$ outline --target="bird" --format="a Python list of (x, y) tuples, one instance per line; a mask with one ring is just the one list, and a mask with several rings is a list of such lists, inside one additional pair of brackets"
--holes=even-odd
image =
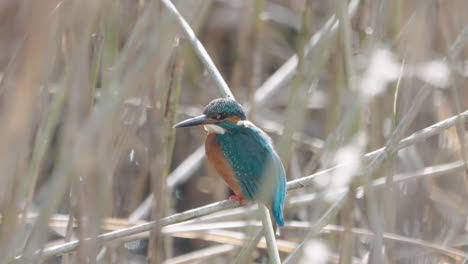
[(283, 213), (286, 194), (286, 175), (284, 167), (275, 149), (271, 138), (263, 131), (251, 122), (247, 120), (245, 112), (240, 104), (232, 98), (214, 98), (204, 109), (202, 115), (185, 120), (175, 125), (176, 128), (198, 126), (203, 126), (207, 133), (205, 141), (205, 150), (207, 159), (235, 194), (228, 199), (236, 199), (241, 206), (244, 199), (262, 202), (268, 207), (278, 227), (284, 226), (284, 220)]

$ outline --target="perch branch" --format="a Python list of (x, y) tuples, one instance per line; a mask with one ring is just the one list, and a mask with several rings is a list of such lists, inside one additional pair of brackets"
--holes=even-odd
[(267, 247), (269, 256), (269, 262), (271, 263), (278, 264), (282, 263), (279, 255), (278, 248), (276, 242), (275, 233), (273, 229), (273, 226), (269, 211), (267, 207), (262, 203), (258, 203), (259, 210), (262, 218), (263, 228), (263, 232), (267, 243)]
[(218, 256), (226, 254), (234, 250), (236, 247), (235, 245), (225, 244), (221, 244), (223, 245), (218, 245), (206, 248), (192, 252), (172, 258), (167, 260), (162, 263), (164, 264), (180, 264), (193, 263)]
[[(163, 226), (178, 223), (202, 216), (228, 209), (234, 208), (238, 206), (237, 202), (233, 200), (225, 200), (176, 214), (161, 219), (160, 224)], [(465, 122), (468, 120), (468, 110), (456, 116), (453, 116), (424, 129), (414, 133), (400, 142), (394, 149), (394, 151), (404, 148), (433, 136), (446, 129), (456, 124), (458, 117)], [(150, 222), (144, 224), (118, 230), (102, 234), (97, 237), (100, 243), (104, 243), (119, 238), (150, 230), (155, 223)], [(315, 178), (327, 175), (338, 166), (333, 167), (299, 179), (288, 182), (288, 190), (298, 189), (313, 184)], [(79, 242), (75, 240), (61, 245), (45, 248), (41, 255), (44, 257), (48, 257), (60, 255), (76, 250), (78, 246)], [(366, 159), (370, 159), (381, 152), (386, 148), (382, 148), (365, 155)], [(18, 255), (17, 259), (22, 258)]]
[[(178, 223), (217, 212), (227, 209), (238, 207), (238, 203), (233, 200), (225, 200), (176, 214), (161, 219), (160, 224), (163, 226)], [(404, 148), (433, 136), (446, 129), (456, 124), (458, 117), (465, 122), (468, 120), (468, 110), (456, 116), (454, 116), (414, 133), (408, 137), (404, 139), (395, 147), (394, 151)], [(104, 243), (112, 240), (150, 230), (155, 222), (147, 223), (102, 234), (97, 237), (100, 243)], [(315, 178), (328, 174), (338, 167), (334, 167), (329, 169), (321, 171), (312, 175), (288, 182), (287, 186), (288, 190), (292, 190), (302, 188), (313, 184)], [(45, 248), (42, 253), (42, 257), (48, 257), (60, 255), (76, 250), (79, 241), (73, 241), (61, 245)], [(369, 159), (381, 152), (386, 148), (382, 148), (373, 152), (366, 154), (365, 158)], [(17, 259), (21, 258), (18, 255)]]
[[(282, 85), (291, 80), (297, 68), (297, 55), (293, 55), (272, 75), (255, 91), (254, 100), (255, 103), (261, 105), (277, 90), (282, 87)], [(182, 163), (169, 175), (167, 183), (173, 185), (168, 187), (169, 189), (183, 182), (191, 176), (201, 164), (202, 160), (205, 155), (203, 146), (200, 146)], [(330, 17), (322, 28), (310, 38), (308, 45), (305, 51), (306, 54), (318, 44), (321, 39), (328, 36), (328, 34), (335, 34), (338, 28), (338, 22), (335, 16)], [(129, 219), (136, 220), (144, 219), (150, 212), (152, 195), (149, 195), (131, 215)], [(354, 0), (349, 5), (348, 13), (352, 16), (356, 11), (360, 0)], [(196, 43), (200, 43), (195, 37), (194, 42), (191, 42), (195, 49)], [(193, 32), (185, 21), (179, 23), (186, 25), (193, 34)], [(185, 169), (188, 164), (190, 165), (190, 170)], [(177, 16), (182, 18), (176, 9)], [(224, 95), (223, 89), (220, 89), (221, 94)], [(173, 5), (169, 2), (172, 7)], [(202, 48), (204, 47), (200, 44)]]
[[(257, 104), (261, 104), (268, 100), (273, 93), (273, 92), (282, 87), (283, 84), (291, 80), (297, 68), (298, 62), (297, 55), (293, 55), (272, 75), (271, 75), (255, 93), (254, 98), (254, 102)], [(200, 146), (182, 163), (168, 176), (168, 185), (172, 183), (172, 186), (168, 186), (169, 189), (183, 182), (191, 176), (201, 164), (204, 156), (204, 147)], [(310, 38), (308, 45), (305, 52), (306, 54), (317, 45), (322, 38), (332, 34), (336, 33), (338, 26), (338, 22), (335, 16), (330, 17), (322, 28)], [(129, 217), (134, 221), (144, 219), (149, 213), (151, 205), (152, 196), (150, 194)], [(359, 3), (359, 0), (355, 0), (350, 3), (348, 11), (350, 15), (354, 14)], [(195, 38), (192, 43), (195, 49), (198, 44), (203, 48), (203, 51), (198, 51), (201, 53), (206, 52), (195, 35)], [(193, 32), (185, 21), (180, 23), (187, 26), (189, 31)], [(183, 20), (180, 14), (176, 11), (175, 15)], [(221, 94), (225, 96), (224, 90), (220, 89)], [(173, 7), (172, 3), (168, 3)], [(217, 71), (215, 66), (214, 70)], [(207, 58), (211, 61), (208, 56)]]
[[(190, 226), (188, 224), (185, 230), (180, 230), (174, 229), (163, 231), (166, 234), (177, 237), (194, 238), (194, 235), (186, 235), (193, 232), (198, 232), (199, 234), (197, 238), (207, 237), (204, 234), (216, 235), (216, 242), (222, 242), (232, 241), (231, 243), (236, 245), (244, 243), (245, 236), (239, 241), (241, 237), (234, 233), (222, 230), (214, 230), (212, 229), (227, 228), (240, 228), (249, 225), (256, 227), (261, 227), (261, 222), (251, 222), (237, 221), (235, 222), (223, 222), (216, 226), (210, 225), (205, 225), (203, 229), (195, 225), (193, 231), (189, 230)], [(408, 237), (392, 233), (385, 232), (383, 236), (385, 240), (391, 240), (423, 248), (446, 255), (456, 260), (468, 257), (467, 253), (461, 250), (446, 246), (444, 246), (422, 239)], [(294, 230), (305, 230), (314, 229), (318, 223), (313, 224), (306, 222), (290, 221), (286, 228)], [(370, 230), (362, 228), (352, 228), (351, 233), (356, 236), (373, 237), (376, 235)], [(344, 231), (344, 227), (335, 225), (325, 225), (319, 231), (323, 233), (330, 232), (340, 233)], [(289, 244), (294, 247), (289, 248), (284, 246), (280, 247), (282, 252), (287, 253), (293, 252), (298, 245), (294, 243)], [(223, 236), (228, 236), (233, 235), (228, 239), (227, 237), (223, 238)], [(265, 244), (259, 245), (259, 247), (265, 247)]]

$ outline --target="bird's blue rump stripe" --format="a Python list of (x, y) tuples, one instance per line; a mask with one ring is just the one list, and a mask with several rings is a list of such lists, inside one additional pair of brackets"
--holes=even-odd
[(284, 226), (283, 211), (284, 204), (286, 192), (286, 181), (285, 172), (282, 164), (279, 158), (276, 153), (272, 153), (274, 154), (274, 159), (276, 159), (275, 163), (275, 167), (277, 168), (276, 176), (277, 178), (275, 182), (276, 186), (275, 187), (273, 199), (272, 208), (273, 216), (278, 226)]

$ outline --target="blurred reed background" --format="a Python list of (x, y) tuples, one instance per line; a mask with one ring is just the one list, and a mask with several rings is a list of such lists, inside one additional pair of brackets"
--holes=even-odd
[[(468, 263), (468, 193), (466, 133), (468, 98), (468, 1), (414, 0), (333, 1), (275, 0), (194, 0), (173, 2), (200, 39), (238, 101), (249, 109), (249, 118), (272, 136), (287, 171), (289, 186), (286, 226), (277, 241), (283, 263)], [(0, 263), (267, 263), (267, 254), (262, 241), (256, 249), (249, 244), (260, 223), (248, 218), (254, 208), (238, 208), (233, 200), (195, 209), (228, 198), (229, 190), (206, 164), (202, 147), (205, 132), (200, 129), (173, 130), (174, 121), (199, 114), (208, 102), (223, 95), (174, 16), (167, 8), (168, 1), (128, 0), (52, 0), (32, 1), (4, 0), (0, 3), (0, 173)], [(385, 146), (383, 150), (366, 154)]]

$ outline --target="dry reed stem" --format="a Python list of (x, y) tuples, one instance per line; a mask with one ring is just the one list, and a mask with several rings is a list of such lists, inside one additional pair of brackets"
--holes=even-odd
[[(238, 203), (233, 200), (225, 200), (176, 214), (161, 219), (160, 224), (162, 226), (178, 223), (198, 217), (233, 208), (238, 207)], [(435, 135), (448, 128), (455, 125), (458, 117), (464, 120), (465, 123), (468, 119), (468, 110), (458, 115), (449, 118), (417, 132), (402, 140), (393, 150), (394, 151), (407, 147), (413, 144), (424, 140), (431, 136)], [(149, 231), (155, 223), (151, 222), (106, 233), (98, 236), (97, 238), (100, 243), (105, 243), (115, 239), (133, 235), (142, 232)], [(316, 178), (326, 175), (338, 167), (335, 167), (321, 171), (312, 175), (288, 182), (287, 186), (288, 190), (292, 190), (302, 188), (313, 184)], [(79, 241), (73, 241), (65, 244), (44, 249), (42, 256), (47, 257), (61, 255), (76, 250)], [(369, 159), (384, 151), (385, 147), (365, 155), (366, 158)]]
[(270, 215), (270, 213), (267, 207), (262, 203), (258, 203), (258, 205), (260, 213), (262, 219), (263, 233), (266, 240), (268, 253), (269, 257), (269, 262), (272, 263), (277, 264), (281, 263), (281, 258), (280, 260), (278, 248), (276, 241), (275, 232), (273, 228), (272, 219)]
[[(289, 59), (257, 89), (254, 95), (254, 102), (259, 105), (265, 103), (275, 91), (282, 87), (287, 82), (291, 80), (298, 66), (298, 60), (297, 55), (294, 55)], [(169, 189), (185, 181), (200, 167), (204, 157), (204, 147), (203, 145), (199, 147), (180, 164), (168, 177)], [(332, 16), (324, 25), (321, 29), (310, 38), (304, 54), (308, 54), (310, 50), (316, 47), (322, 38), (329, 37), (337, 32), (338, 22), (335, 16)], [(146, 198), (130, 216), (131, 221), (143, 219), (148, 216), (151, 206), (152, 194)], [(351, 15), (355, 14), (360, 0), (353, 0), (349, 6), (348, 13)], [(225, 96), (224, 90), (222, 89), (223, 85), (218, 85), (220, 93)], [(194, 40), (192, 44), (195, 49), (199, 42)], [(204, 51), (197, 51), (202, 55)]]
[(185, 33), (189, 39), (195, 51), (210, 74), (213, 78), (215, 82), (220, 93), (225, 97), (235, 98), (221, 74), (210, 57), (208, 53), (204, 47), (198, 39), (194, 32), (190, 26), (185, 20), (170, 0), (160, 0), (164, 5), (177, 20)]
[(221, 244), (223, 245), (218, 245), (206, 248), (185, 254), (169, 259), (163, 262), (163, 264), (181, 264), (192, 263), (203, 260), (209, 258), (218, 257), (216, 256), (224, 255), (233, 251), (236, 247), (235, 245), (227, 244)]

